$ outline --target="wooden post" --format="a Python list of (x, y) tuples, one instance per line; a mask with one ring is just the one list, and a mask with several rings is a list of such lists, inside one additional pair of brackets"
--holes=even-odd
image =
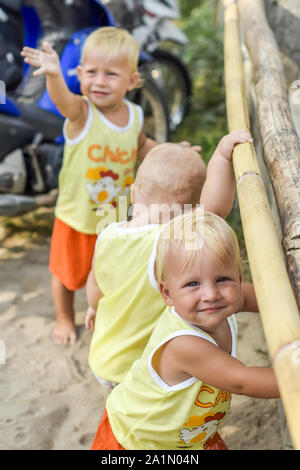
[(263, 6), (261, 0), (239, 0), (239, 10), (247, 47), (249, 52), (253, 68), (253, 74), (256, 96), (258, 118), (264, 149), (264, 159), (267, 166), (279, 213), (282, 231), (282, 242), (286, 258), (287, 267), (299, 308), (300, 306), (300, 140), (295, 129), (288, 99), (288, 90), (281, 58), (273, 33), (267, 22)]
[[(233, 163), (237, 187), (237, 192), (247, 252), (252, 276), (257, 296), (264, 331), (280, 390), (282, 400), (292, 441), (296, 449), (300, 449), (300, 318), (297, 304), (287, 271), (283, 252), (277, 234), (259, 167), (253, 144), (246, 143), (237, 146), (234, 151), (233, 158)], [(229, 130), (244, 129), (249, 129), (249, 117), (244, 89), (243, 71), (240, 40), (239, 23), (237, 4), (231, 0), (222, 0), (225, 8), (224, 25), (224, 46), (226, 99)]]

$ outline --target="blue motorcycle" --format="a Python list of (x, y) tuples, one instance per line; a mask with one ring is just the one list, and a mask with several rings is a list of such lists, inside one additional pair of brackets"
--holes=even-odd
[(7, 91), (13, 91), (22, 79), (23, 60), (20, 56), (20, 50), (23, 46), (23, 25), (21, 11), (21, 0), (0, 0), (0, 77), (2, 81), (4, 81)]
[[(7, 95), (2, 97), (0, 88), (0, 138), (2, 144), (0, 150), (0, 215), (19, 215), (41, 206), (54, 205), (57, 194), (58, 176), (62, 162), (64, 140), (62, 130), (64, 120), (51, 99), (46, 89), (44, 76), (33, 76), (33, 68), (26, 64), (22, 64), (22, 74), (16, 87), (7, 87)], [(76, 72), (80, 59), (82, 45), (90, 32), (101, 26), (115, 26), (115, 20), (110, 10), (97, 0), (23, 0), (19, 14), (22, 19), (23, 45), (38, 48), (46, 39), (59, 55), (63, 74), (68, 86), (73, 93), (80, 94), (80, 87)], [(144, 79), (143, 87), (130, 93), (128, 99), (142, 105), (144, 112), (145, 133), (160, 143), (169, 139), (169, 120), (165, 98), (148, 71), (147, 64), (154, 59), (141, 51), (140, 56), (140, 72)], [(0, 1), (0, 6), (4, 10), (3, 3), (13, 3)], [(6, 79), (0, 75), (1, 84)]]

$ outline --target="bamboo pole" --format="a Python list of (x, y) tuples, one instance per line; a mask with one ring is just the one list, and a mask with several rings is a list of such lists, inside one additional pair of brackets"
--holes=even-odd
[(239, 0), (239, 10), (247, 47), (253, 68), (258, 118), (264, 151), (264, 159), (267, 166), (277, 205), (282, 228), (282, 242), (286, 259), (287, 267), (297, 301), (300, 307), (300, 165), (300, 141), (294, 125), (288, 98), (288, 90), (281, 58), (273, 33), (268, 24), (262, 3), (258, 0)]
[[(246, 143), (236, 146), (233, 155), (233, 162), (241, 217), (249, 262), (267, 344), (277, 379), (291, 437), (294, 447), (300, 450), (300, 318), (298, 308), (288, 275), (282, 250), (278, 238), (253, 144)], [(222, 0), (225, 9), (224, 22), (224, 44), (226, 100), (229, 130), (244, 129), (249, 129), (249, 116), (244, 86), (237, 4), (232, 0)]]

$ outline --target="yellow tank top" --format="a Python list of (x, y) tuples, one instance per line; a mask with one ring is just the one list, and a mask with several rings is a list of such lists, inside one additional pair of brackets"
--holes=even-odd
[(165, 306), (156, 284), (154, 276), (155, 251), (156, 241), (161, 229), (161, 225), (149, 225), (132, 228), (125, 228), (121, 222), (109, 226), (99, 235), (95, 249), (95, 276), (103, 295), (99, 302), (96, 316), (95, 329), (92, 337), (89, 354), (89, 364), (95, 375), (112, 382), (121, 382), (135, 360), (140, 357), (158, 319), (164, 310)]
[(54, 215), (79, 232), (90, 234), (99, 233), (107, 224), (120, 220), (126, 220), (130, 186), (134, 179), (134, 168), (136, 163), (138, 139), (143, 121), (142, 108), (125, 100), (129, 111), (129, 117), (128, 124), (124, 127), (117, 126), (109, 121), (91, 102), (87, 100), (89, 107), (88, 117), (84, 128), (78, 137), (72, 140), (68, 139), (66, 130), (67, 120), (64, 125), (65, 142), (63, 164), (59, 176), (59, 194)]
[[(108, 398), (106, 406), (110, 423), (114, 434), (119, 443), (127, 450), (149, 450), (204, 449), (217, 430), (219, 422), (223, 420), (229, 409), (231, 394), (211, 386), (192, 377), (185, 381), (172, 386), (165, 383), (153, 368), (152, 361), (154, 354), (167, 342), (174, 337), (184, 335), (195, 335), (206, 339), (214, 344), (217, 344), (208, 334), (192, 325), (187, 323), (179, 317), (173, 308), (167, 307), (157, 324), (141, 358), (134, 363), (129, 373), (121, 384), (114, 389)], [(236, 348), (237, 325), (234, 315), (227, 319), (232, 334), (232, 348), (231, 355), (235, 357)]]

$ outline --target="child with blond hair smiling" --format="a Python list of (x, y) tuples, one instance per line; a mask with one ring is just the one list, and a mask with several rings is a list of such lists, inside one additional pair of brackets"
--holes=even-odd
[(96, 30), (87, 37), (83, 47), (81, 62), (77, 69), (82, 95), (75, 95), (69, 90), (62, 73), (58, 56), (49, 43), (43, 42), (43, 51), (25, 47), (22, 52), (25, 62), (37, 68), (33, 75), (46, 75), (46, 86), (52, 100), (66, 120), (64, 126), (65, 147), (62, 167), (59, 177), (59, 193), (55, 211), (55, 219), (52, 237), (49, 268), (52, 274), (52, 290), (56, 313), (56, 324), (52, 333), (53, 340), (57, 343), (74, 343), (77, 338), (74, 307), (74, 292), (85, 285), (91, 266), (96, 238), (96, 228), (101, 218), (96, 210), (101, 204), (112, 205), (118, 209), (119, 197), (128, 193), (130, 185), (134, 179), (134, 170), (137, 160), (142, 160), (146, 154), (156, 143), (145, 135), (143, 128), (143, 109), (125, 99), (126, 93), (141, 84), (138, 69), (139, 48), (133, 37), (125, 30), (112, 27), (104, 27)]
[[(89, 365), (100, 383), (110, 389), (123, 380), (134, 361), (140, 357), (153, 329), (165, 306), (156, 283), (154, 274), (155, 246), (163, 224), (179, 213), (198, 206), (199, 202), (208, 210), (215, 212), (224, 218), (230, 212), (234, 196), (234, 184), (231, 158), (234, 146), (252, 139), (246, 131), (236, 131), (222, 137), (207, 167), (196, 151), (191, 147), (170, 143), (161, 144), (152, 149), (138, 169), (135, 182), (131, 188), (132, 193), (133, 213), (130, 221), (111, 224), (99, 234), (95, 250), (93, 265), (87, 284), (87, 292), (89, 307), (86, 320), (86, 327), (94, 329), (89, 354)], [(243, 287), (245, 294), (245, 309), (257, 309), (253, 286), (245, 283)]]
[(236, 236), (230, 226), (217, 215), (196, 209), (173, 219), (161, 232), (157, 243), (155, 271), (156, 280), (166, 307), (158, 321), (141, 358), (135, 361), (123, 382), (114, 388), (107, 400), (105, 411), (92, 446), (94, 450), (108, 449), (113, 450), (169, 450), (184, 449), (207, 450), (223, 450), (228, 449), (216, 430), (229, 411), (232, 393), (261, 398), (279, 398), (279, 391), (273, 368), (247, 367), (236, 358), (237, 340), (237, 326), (235, 314), (239, 312), (243, 304), (243, 297), (239, 248)]

